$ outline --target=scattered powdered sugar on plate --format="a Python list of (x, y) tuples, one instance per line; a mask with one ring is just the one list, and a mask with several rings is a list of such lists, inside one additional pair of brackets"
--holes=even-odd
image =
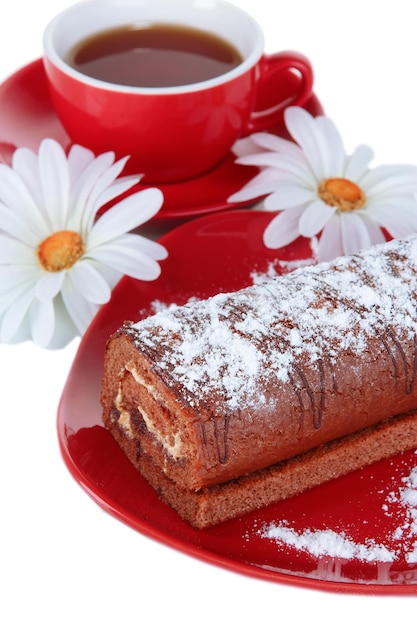
[(317, 237), (312, 237), (309, 243), (311, 253), (310, 257), (299, 259), (283, 259), (277, 258), (269, 263), (266, 270), (262, 272), (254, 269), (250, 275), (253, 284), (256, 285), (264, 282), (281, 275), (290, 273), (296, 270), (309, 266), (317, 264), (317, 259), (318, 241)]
[(301, 268), (315, 264), (316, 264), (316, 260), (312, 258), (307, 259), (295, 260), (290, 261), (278, 260), (269, 263), (266, 270), (262, 272), (255, 270), (251, 272), (250, 277), (253, 284), (256, 285), (266, 282), (278, 276), (289, 273)]
[(383, 508), (386, 515), (390, 515), (390, 505), (396, 504), (400, 506), (403, 513), (403, 521), (395, 530), (393, 534), (393, 538), (408, 546), (408, 550), (405, 555), (406, 563), (417, 563), (417, 466), (411, 470), (408, 476), (402, 479), (403, 486), (398, 490), (398, 493), (392, 492), (388, 495), (387, 501)]
[[(158, 299), (156, 299), (149, 303), (149, 308), (140, 310), (138, 314), (142, 317), (145, 317), (149, 315), (154, 315), (160, 312), (168, 311), (176, 309), (182, 305), (172, 302), (168, 303)], [(192, 295), (187, 301), (187, 303), (197, 302), (200, 299)]]
[[(179, 307), (180, 305), (173, 303), (165, 303), (160, 300), (153, 300), (150, 304), (151, 313), (155, 314), (162, 311), (173, 310)], [(198, 302), (199, 298), (192, 296), (187, 301), (187, 303)]]
[(318, 529), (306, 528), (300, 531), (290, 527), (287, 521), (281, 521), (274, 523), (270, 523), (255, 531), (259, 536), (308, 553), (315, 557), (326, 556), (350, 560), (355, 559), (367, 562), (391, 563), (402, 558), (409, 564), (417, 563), (417, 466), (414, 466), (406, 477), (402, 478), (401, 483), (397, 490), (389, 492), (382, 507), (383, 515), (393, 516), (393, 506), (401, 515), (401, 521), (386, 538), (385, 543), (377, 543), (374, 538), (369, 538), (361, 543), (356, 542), (344, 531), (337, 532), (329, 528), (325, 529)]
[(272, 524), (268, 526), (260, 531), (261, 535), (293, 547), (300, 550), (304, 550), (315, 556), (329, 556), (347, 559), (351, 559), (356, 558), (363, 561), (371, 561), (392, 562), (396, 557), (395, 553), (384, 546), (378, 544), (373, 540), (369, 540), (364, 544), (356, 543), (347, 536), (344, 532), (338, 533), (332, 530), (312, 530), (308, 529), (298, 532), (290, 528), (285, 523), (281, 523), (277, 525)]

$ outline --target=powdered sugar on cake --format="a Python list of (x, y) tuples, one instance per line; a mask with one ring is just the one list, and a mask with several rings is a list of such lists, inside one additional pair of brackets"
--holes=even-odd
[(370, 338), (379, 337), (383, 348), (387, 332), (397, 345), (405, 341), (414, 341), (417, 318), (417, 239), (412, 237), (374, 247), (358, 255), (340, 258), (336, 262), (301, 268), (287, 275), (278, 277), (232, 294), (219, 294), (207, 300), (195, 302), (178, 308), (159, 311), (156, 315), (131, 326), (130, 333), (151, 350), (167, 346), (158, 359), (157, 367), (168, 372), (189, 395), (188, 400), (192, 405), (196, 396), (221, 396), (228, 411), (269, 401), (259, 390), (265, 387), (259, 381), (288, 381), (300, 363), (310, 371), (317, 369), (322, 362), (331, 363), (343, 350), (360, 356)]

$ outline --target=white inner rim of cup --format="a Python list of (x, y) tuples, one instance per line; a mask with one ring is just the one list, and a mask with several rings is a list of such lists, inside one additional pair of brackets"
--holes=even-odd
[[(45, 31), (43, 41), (45, 57), (63, 72), (77, 80), (102, 89), (127, 93), (172, 94), (202, 90), (227, 82), (244, 73), (258, 62), (263, 53), (264, 41), (262, 31), (254, 19), (242, 10), (222, 0), (85, 0), (63, 11), (50, 22)], [(74, 69), (65, 62), (66, 54), (79, 42), (100, 31), (133, 23), (144, 24), (163, 23), (184, 25), (212, 32), (232, 43), (242, 55), (243, 62), (231, 71), (209, 80), (191, 84), (169, 87), (136, 87), (114, 84), (89, 77)]]

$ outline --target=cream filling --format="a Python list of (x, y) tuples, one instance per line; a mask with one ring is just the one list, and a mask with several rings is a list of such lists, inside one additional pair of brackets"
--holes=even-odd
[(118, 423), (129, 437), (129, 438), (133, 438), (133, 432), (131, 426), (131, 417), (129, 412), (123, 408), (123, 397), (121, 389), (121, 385), (119, 385), (118, 393), (115, 402), (115, 406), (119, 413)]
[[(181, 457), (182, 449), (181, 433), (177, 431), (173, 436), (174, 440), (171, 444), (172, 436), (163, 435), (156, 427), (153, 421), (141, 406), (137, 406), (138, 410), (142, 417), (148, 430), (164, 448), (172, 458), (176, 461)], [(131, 418), (130, 413), (123, 408), (123, 400), (122, 387), (120, 383), (116, 400), (115, 405), (120, 414), (118, 419), (118, 423), (124, 430), (129, 437), (133, 438), (133, 432), (131, 424)], [(128, 364), (125, 368), (134, 378), (137, 383), (141, 385), (158, 401), (158, 395), (154, 386), (148, 384), (138, 372), (135, 367)]]
[(146, 382), (144, 378), (142, 377), (134, 366), (130, 364), (126, 364), (125, 369), (127, 371), (132, 375), (134, 379), (137, 383), (145, 388), (157, 401), (162, 401), (155, 387)]
[(171, 438), (172, 437), (164, 436), (154, 427), (154, 424), (147, 414), (140, 408), (141, 413), (146, 425), (148, 430), (174, 459), (174, 460), (178, 460), (181, 456), (182, 446), (181, 438), (179, 432), (174, 434), (174, 442), (173, 446), (170, 442)]

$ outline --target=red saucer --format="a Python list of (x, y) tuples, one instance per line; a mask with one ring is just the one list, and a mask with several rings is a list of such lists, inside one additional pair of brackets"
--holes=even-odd
[[(70, 145), (70, 140), (57, 117), (50, 101), (47, 83), (42, 60), (38, 59), (15, 73), (0, 86), (0, 157), (1, 155), (1, 143), (7, 143), (19, 147), (28, 147), (36, 151), (41, 140), (46, 137), (54, 138), (66, 148)], [(164, 206), (154, 219), (159, 220), (183, 219), (230, 208), (227, 198), (246, 184), (256, 174), (256, 168), (236, 164), (234, 155), (230, 153), (221, 164), (203, 176), (175, 184), (157, 185), (164, 193)], [(280, 86), (283, 101), (298, 90), (299, 77), (288, 71), (287, 81)], [(313, 115), (320, 115), (324, 110), (314, 93), (304, 107)], [(285, 137), (285, 128), (283, 124), (269, 131)], [(253, 201), (234, 205), (235, 209)], [(145, 187), (139, 184), (132, 192)]]

